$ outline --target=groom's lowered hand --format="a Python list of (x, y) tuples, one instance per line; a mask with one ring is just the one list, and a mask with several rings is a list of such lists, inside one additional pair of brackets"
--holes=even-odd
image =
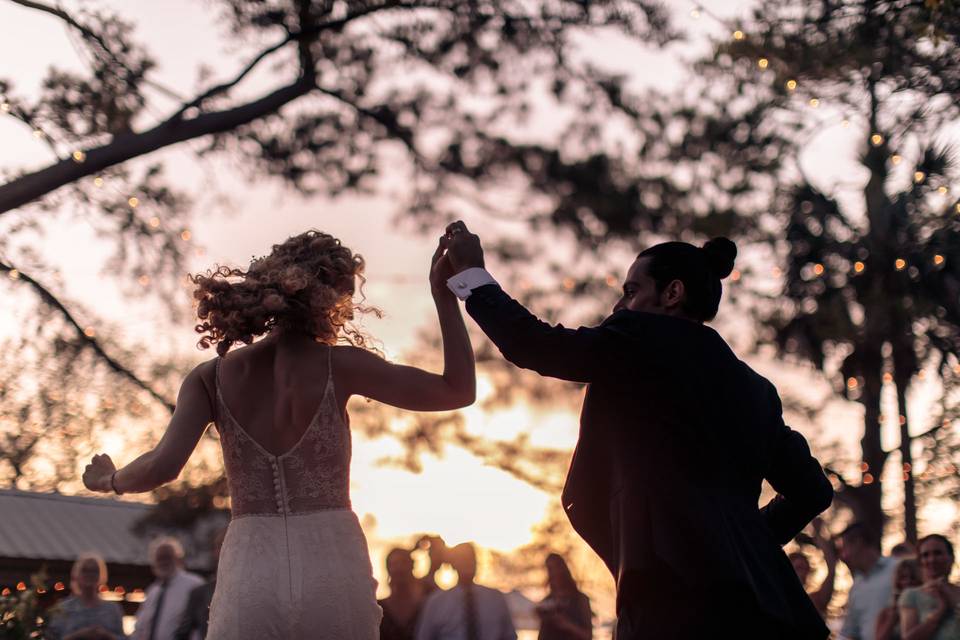
[(455, 274), (470, 268), (485, 268), (484, 256), (479, 237), (469, 231), (464, 223), (458, 220), (447, 226), (445, 235), (446, 241), (446, 255)]

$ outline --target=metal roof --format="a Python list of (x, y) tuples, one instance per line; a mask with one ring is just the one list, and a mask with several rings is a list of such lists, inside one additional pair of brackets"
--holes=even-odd
[(102, 555), (107, 563), (149, 565), (147, 554), (148, 540), (133, 533), (132, 526), (150, 511), (152, 505), (105, 498), (93, 498), (47, 493), (37, 493), (14, 490), (0, 490), (0, 557), (72, 561), (82, 552), (94, 551)]

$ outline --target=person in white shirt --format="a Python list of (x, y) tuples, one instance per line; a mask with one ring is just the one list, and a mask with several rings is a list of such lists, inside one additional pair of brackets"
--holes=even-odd
[(839, 635), (846, 640), (874, 640), (879, 613), (891, 602), (893, 587), (893, 575), (898, 561), (894, 558), (882, 556), (879, 536), (862, 523), (853, 523), (840, 534), (840, 558), (848, 567), (853, 575), (853, 584), (848, 595), (845, 618)]
[(194, 588), (204, 583), (204, 579), (183, 569), (184, 550), (177, 539), (170, 537), (160, 537), (151, 543), (149, 551), (150, 562), (156, 581), (147, 589), (145, 599), (137, 613), (136, 625), (131, 640), (172, 640), (188, 602), (189, 595)]
[(508, 608), (505, 596), (499, 591), (474, 583), (476, 571), (476, 554), (472, 544), (463, 543), (450, 550), (448, 558), (459, 577), (457, 586), (449, 591), (437, 591), (430, 595), (424, 606), (416, 633), (416, 640), (516, 640), (517, 635)]

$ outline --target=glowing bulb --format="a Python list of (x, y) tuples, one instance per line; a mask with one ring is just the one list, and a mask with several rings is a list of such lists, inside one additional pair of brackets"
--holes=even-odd
[(957, 214), (960, 214), (960, 203), (957, 203), (955, 206), (955, 210)]
[(10, 104), (6, 102), (2, 102), (4, 103), (0, 103), (0, 111), (7, 113), (10, 111)]
[(945, 260), (944, 256), (937, 254), (936, 256), (935, 254), (933, 261), (935, 265), (942, 265)]
[(793, 79), (791, 79), (787, 81), (785, 85), (787, 90), (792, 92), (793, 91), (797, 88), (797, 81)]
[(743, 32), (739, 30), (735, 30), (732, 35), (734, 40), (739, 41), (744, 40), (745, 36)]
[(947, 194), (949, 190), (947, 186), (941, 186), (938, 188), (938, 192), (943, 195)]
[(882, 135), (878, 133), (875, 133), (871, 135), (870, 141), (873, 146), (879, 146), (883, 143), (884, 139)]
[(15, 269), (10, 269), (8, 272), (8, 276), (11, 280), (15, 280), (19, 279), (20, 275), (20, 273), (17, 269), (13, 268)]
[(691, 10), (690, 14), (693, 19), (699, 19), (701, 15), (699, 8), (695, 8)]
[(572, 290), (575, 285), (575, 281), (571, 278), (568, 277), (563, 279), (562, 284), (563, 288), (568, 291)]
[(864, 474), (864, 475), (862, 480), (863, 484), (868, 485), (873, 483), (874, 482), (874, 478), (872, 474), (868, 473)]
[(767, 58), (760, 58), (758, 61), (758, 67), (761, 69), (767, 69), (769, 65), (769, 62)]
[(927, 175), (922, 171), (916, 171), (914, 174), (914, 179), (915, 183), (922, 183)]
[(61, 591), (65, 590), (65, 586), (63, 582), (56, 582), (54, 585), (54, 590), (57, 591)]
[(131, 196), (128, 200), (128, 205), (132, 208), (136, 208), (139, 204), (139, 200), (136, 196)]
[(735, 269), (731, 272), (730, 277), (732, 281), (736, 282), (740, 280), (742, 276), (742, 274), (739, 270)]
[(151, 227), (155, 228), (159, 227), (160, 223), (160, 219), (155, 216), (150, 218), (149, 223)]
[(899, 418), (899, 423), (902, 427), (902, 425), (906, 424), (907, 420), (906, 416), (902, 415), (900, 415)]
[(182, 240), (184, 241), (188, 241), (191, 239), (192, 235), (190, 231), (185, 229), (180, 235)]
[(101, 177), (95, 177), (94, 180), (94, 185), (99, 188), (103, 186), (104, 182), (103, 178)]
[(150, 284), (150, 277), (147, 275), (141, 275), (138, 279), (138, 283), (142, 286), (146, 286)]
[(909, 473), (912, 469), (912, 465), (909, 463), (904, 463), (903, 466), (903, 471)]
[(75, 162), (80, 163), (84, 162), (86, 158), (86, 153), (80, 150), (77, 150), (72, 153), (72, 157)]
[(844, 119), (841, 124), (843, 126), (841, 127), (848, 128), (850, 124), (850, 123), (848, 119)]
[(850, 377), (847, 381), (847, 388), (851, 390), (856, 389), (858, 386), (858, 382), (856, 378), (854, 377)]
[(33, 137), (37, 139), (42, 138), (44, 134), (41, 130), (37, 129), (33, 131)]
[(95, 337), (96, 333), (95, 329), (91, 326), (89, 326), (84, 329), (84, 335), (90, 338), (91, 338)]
[(607, 286), (612, 288), (617, 286), (618, 282), (617, 278), (613, 275), (608, 275), (605, 280)]
[(861, 261), (857, 261), (854, 265), (854, 269), (856, 273), (861, 273), (863, 272), (865, 268), (865, 264)]
[(25, 583), (21, 581), (17, 583), (16, 587), (17, 591), (25, 591), (27, 588)]
[(815, 98), (811, 98), (809, 101), (809, 105), (813, 108), (818, 108), (818, 107), (820, 103), (819, 99)]
[(773, 276), (779, 278), (782, 274), (782, 270), (778, 267), (774, 267), (771, 272)]
[(890, 383), (893, 381), (893, 377), (891, 373), (887, 372), (883, 374), (883, 382), (886, 383)]
[(824, 267), (822, 264), (818, 263), (813, 268), (815, 274), (818, 276), (822, 275), (824, 272)]
[(898, 165), (901, 162), (902, 158), (900, 155), (895, 154), (891, 156), (891, 161), (894, 165)]
[(895, 262), (895, 267), (897, 271), (903, 270), (906, 266), (906, 262), (903, 258), (898, 258)]

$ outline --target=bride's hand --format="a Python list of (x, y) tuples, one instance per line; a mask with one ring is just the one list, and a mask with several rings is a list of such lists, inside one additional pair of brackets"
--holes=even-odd
[(93, 456), (92, 460), (85, 468), (82, 478), (84, 486), (91, 491), (106, 492), (112, 491), (111, 478), (116, 468), (111, 458), (106, 454), (98, 454)]
[(441, 236), (439, 240), (437, 248), (431, 259), (431, 266), (429, 278), (431, 288), (431, 292), (435, 298), (448, 296), (454, 297), (452, 293), (447, 286), (447, 280), (455, 274), (449, 259), (445, 254), (446, 248), (446, 236)]

